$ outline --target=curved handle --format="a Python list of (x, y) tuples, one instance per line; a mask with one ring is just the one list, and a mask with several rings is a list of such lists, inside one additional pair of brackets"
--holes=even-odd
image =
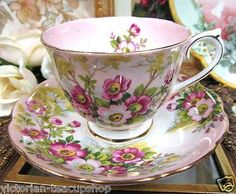
[(187, 59), (190, 57), (190, 52), (193, 45), (199, 41), (206, 39), (210, 41), (215, 47), (216, 48), (216, 52), (214, 58), (210, 64), (209, 65), (209, 66), (204, 69), (196, 75), (189, 79), (179, 83), (175, 84), (173, 87), (172, 93), (176, 93), (177, 91), (182, 89), (189, 85), (201, 80), (202, 79), (207, 76), (220, 61), (223, 55), (224, 51), (223, 41), (220, 36), (221, 32), (221, 29), (215, 29), (213, 30), (204, 32), (197, 35), (191, 38), (187, 46), (185, 47), (184, 54)]

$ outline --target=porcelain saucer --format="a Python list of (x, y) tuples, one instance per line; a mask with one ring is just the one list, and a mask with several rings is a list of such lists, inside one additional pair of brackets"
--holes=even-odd
[[(221, 28), (222, 30), (221, 36), (224, 41), (224, 45), (225, 51), (222, 59), (218, 65), (214, 69), (211, 74), (213, 78), (222, 83), (228, 86), (236, 89), (236, 54), (235, 50), (236, 48), (235, 44), (236, 30), (235, 26), (236, 20), (236, 5), (234, 0), (230, 0), (226, 1), (222, 0), (214, 1), (216, 0), (210, 0), (206, 1), (202, 0), (185, 1), (177, 0), (170, 0), (169, 5), (174, 21), (185, 26), (189, 28), (193, 35), (208, 30), (216, 28)], [(214, 46), (209, 46), (206, 41), (202, 41), (195, 45), (192, 52), (193, 56), (199, 59), (203, 66), (208, 66), (212, 60), (212, 58), (214, 55)], [(189, 11), (187, 12), (183, 12), (183, 8)]]
[(69, 102), (55, 80), (51, 79), (41, 83), (33, 94), (20, 100), (15, 106), (12, 115), (12, 120), (9, 126), (9, 135), (13, 145), (32, 165), (46, 172), (66, 178), (86, 183), (102, 183), (114, 185), (135, 184), (161, 178), (187, 169), (193, 166), (213, 152), (216, 146), (221, 140), (229, 125), (227, 116), (224, 112), (220, 98), (210, 90), (199, 84), (196, 84), (178, 93), (162, 106), (154, 116), (152, 126), (148, 132), (140, 138), (120, 143), (102, 139), (90, 133), (88, 128), (87, 121), (75, 112), (73, 110)]

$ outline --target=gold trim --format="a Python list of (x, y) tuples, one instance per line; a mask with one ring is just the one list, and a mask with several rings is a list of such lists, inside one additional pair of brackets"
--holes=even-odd
[(95, 16), (98, 17), (113, 16), (114, 16), (114, 0), (95, 0)]
[[(112, 187), (112, 190), (127, 191), (132, 191), (155, 192), (182, 192), (189, 193), (204, 192), (202, 193), (209, 192), (219, 192), (219, 188), (218, 188), (217, 184), (164, 184), (152, 182), (149, 182), (145, 184), (132, 185), (119, 187)], [(55, 177), (45, 176), (29, 175), (19, 174), (19, 172), (23, 167), (27, 161), (21, 156), (13, 165), (11, 169), (8, 172), (3, 179), (4, 182), (22, 184), (30, 184), (50, 186), (53, 185), (62, 186), (80, 185), (84, 185), (74, 181), (68, 180)], [(223, 150), (221, 145), (218, 145), (215, 151), (215, 156), (222, 159), (219, 164), (215, 164), (220, 168), (224, 168), (222, 167), (228, 168), (229, 164), (223, 162), (228, 160)], [(229, 174), (234, 175), (234, 173), (229, 172)], [(224, 176), (228, 174), (223, 174)]]
[(39, 164), (35, 165), (35, 162), (30, 159), (21, 148), (18, 147), (12, 140), (8, 130), (9, 137), (12, 144), (16, 149), (16, 151), (24, 157), (27, 161), (30, 164), (37, 169), (57, 176), (62, 178), (69, 179), (74, 181), (78, 181), (85, 184), (108, 184), (112, 186), (120, 186), (127, 185), (144, 183), (150, 181), (162, 178), (181, 172), (186, 170), (192, 167), (210, 156), (214, 151), (216, 147), (224, 138), (225, 132), (229, 130), (228, 129), (229, 125), (228, 124), (227, 128), (222, 136), (215, 144), (214, 148), (209, 151), (208, 153), (197, 160), (191, 163), (190, 164), (175, 170), (170, 171), (167, 173), (156, 175), (150, 177), (139, 179), (134, 179), (127, 181), (128, 180), (120, 181), (105, 181), (94, 179), (88, 179), (81, 177), (81, 178), (73, 176), (69, 176), (65, 174), (61, 174), (57, 172), (55, 172), (49, 169), (45, 168)]
[[(177, 22), (178, 24), (185, 25), (180, 21), (182, 20), (178, 17), (177, 10), (176, 11), (174, 0), (169, 0), (169, 5), (172, 17), (176, 23)], [(219, 82), (223, 84), (232, 88), (236, 89), (236, 84), (234, 84), (225, 80), (218, 75), (213, 71), (210, 73), (211, 77), (212, 77)], [(198, 54), (195, 51), (191, 50), (191, 54), (200, 61), (202, 65), (204, 68), (208, 67), (208, 65), (203, 56)]]
[[(225, 135), (228, 130), (229, 132), (229, 121), (227, 115), (224, 110), (223, 105), (223, 103), (219, 96), (214, 92), (221, 105), (222, 112), (226, 120), (226, 127), (223, 134), (215, 144), (214, 148), (209, 151), (208, 153), (197, 160), (191, 163), (190, 164), (175, 170), (169, 171), (170, 172), (164, 174), (154, 175), (150, 177), (138, 179), (133, 179), (128, 181), (126, 180), (118, 182), (119, 181), (106, 181), (94, 179), (86, 179), (82, 177), (81, 178), (73, 176), (69, 176), (65, 174), (61, 174), (57, 172), (55, 172), (49, 169), (45, 168), (39, 164), (35, 165), (35, 162), (31, 160), (23, 150), (18, 146), (15, 143), (11, 138), (9, 130), (11, 128), (9, 126), (7, 131), (11, 144), (15, 147), (17, 152), (23, 156), (28, 162), (29, 163), (37, 169), (38, 169), (47, 173), (51, 173), (52, 174), (63, 178), (70, 179), (74, 181), (78, 181), (82, 183), (101, 184), (107, 184), (120, 186), (123, 185), (138, 184), (158, 179), (178, 173), (186, 170), (192, 167), (208, 157), (213, 153), (217, 145), (223, 140)], [(13, 109), (12, 110), (13, 113), (17, 104), (15, 104)]]
[(87, 121), (88, 132), (94, 137), (98, 139), (100, 139), (104, 141), (115, 143), (123, 143), (125, 142), (134, 140), (139, 139), (146, 136), (152, 127), (153, 125), (153, 120), (152, 118), (152, 122), (150, 126), (141, 134), (135, 137), (123, 139), (112, 139), (101, 136), (95, 133), (91, 128), (88, 123)]

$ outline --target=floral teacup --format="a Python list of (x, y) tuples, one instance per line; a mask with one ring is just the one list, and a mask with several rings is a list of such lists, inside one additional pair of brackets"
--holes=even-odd
[[(221, 31), (218, 29), (202, 33), (196, 36), (191, 37), (189, 30), (182, 26), (169, 21), (151, 18), (121, 17), (109, 17), (105, 18), (93, 18), (76, 20), (61, 24), (49, 29), (42, 34), (42, 40), (55, 64), (55, 74), (74, 108), (76, 110), (89, 121), (89, 126), (93, 131), (100, 130), (116, 130), (141, 129), (144, 131), (150, 127), (152, 123), (151, 119), (157, 110), (168, 98), (179, 90), (201, 79), (209, 73), (220, 60), (223, 52), (223, 45), (220, 36)], [(180, 83), (176, 83), (176, 79), (178, 74), (183, 57), (188, 56), (192, 45), (203, 38), (208, 39), (211, 44), (215, 45), (216, 51), (214, 59), (210, 65), (201, 72), (192, 78)]]

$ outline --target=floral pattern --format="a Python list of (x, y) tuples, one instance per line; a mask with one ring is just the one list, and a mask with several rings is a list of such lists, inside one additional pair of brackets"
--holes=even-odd
[[(50, 168), (57, 168), (61, 173), (68, 174), (72, 173), (79, 177), (86, 176), (92, 179), (109, 178), (125, 178), (130, 177), (135, 178), (141, 175), (147, 176), (151, 173), (157, 173), (160, 171), (179, 164), (184, 159), (190, 154), (181, 152), (175, 153), (161, 150), (155, 141), (148, 141), (144, 140), (139, 142), (129, 142), (121, 144), (110, 144), (95, 140), (87, 134), (86, 124), (85, 120), (80, 117), (74, 111), (63, 91), (59, 88), (50, 86), (50, 83), (44, 86), (40, 86), (34, 94), (28, 98), (20, 100), (17, 104), (13, 112), (13, 127), (15, 136), (18, 140), (24, 151), (29, 157), (34, 156), (36, 160)], [(203, 133), (204, 138), (206, 133), (210, 133), (216, 126), (221, 124), (225, 119), (222, 108), (216, 95), (203, 87), (199, 83), (176, 95), (162, 108), (166, 108), (165, 112), (173, 110), (177, 115), (175, 124), (179, 124), (183, 127), (195, 122), (199, 123), (192, 130), (192, 132)], [(44, 108), (41, 114), (29, 108), (30, 101)], [(200, 120), (195, 118), (196, 115), (188, 115), (189, 111), (194, 108), (198, 109), (201, 114)], [(145, 95), (142, 95), (138, 98), (130, 99), (131, 104), (139, 102), (141, 98), (148, 102), (149, 100), (145, 99)], [(167, 128), (166, 133), (174, 128)], [(129, 116), (133, 115), (131, 110)], [(11, 136), (13, 131), (10, 131)]]
[[(85, 126), (76, 120), (61, 120), (62, 115), (73, 112), (73, 109), (61, 90), (53, 87), (40, 87), (34, 95), (34, 96), (17, 105), (16, 109), (20, 112), (13, 117), (17, 122), (17, 126), (14, 127), (22, 129), (21, 131), (22, 137), (20, 141), (24, 146), (28, 153), (34, 155), (39, 159), (53, 166), (61, 169), (65, 171), (75, 171), (82, 175), (105, 176), (115, 176), (113, 177), (127, 176), (133, 172), (139, 171), (145, 173), (147, 166), (151, 170), (158, 165), (157, 160), (160, 164), (159, 168), (175, 164), (180, 156), (171, 152), (171, 154), (177, 157), (173, 160), (169, 160), (169, 154), (161, 154), (156, 152), (155, 149), (144, 142), (120, 146), (121, 145), (116, 145), (105, 148), (101, 145), (91, 146), (86, 143), (91, 140), (81, 138), (75, 134), (75, 128), (78, 128), (82, 132)], [(111, 108), (115, 112), (120, 111), (124, 116), (122, 121), (116, 121), (116, 119), (112, 122), (124, 122), (125, 119), (132, 117), (131, 111), (126, 108), (128, 107), (124, 104), (122, 105), (111, 105), (109, 109), (99, 110), (98, 112), (105, 117), (107, 113)], [(37, 104), (45, 108), (41, 115), (29, 108), (29, 102), (33, 102), (32, 104)], [(131, 102), (143, 104), (142, 100), (149, 102), (149, 98), (145, 99), (145, 95), (138, 98), (128, 100)], [(36, 119), (37, 120), (32, 119), (34, 114)], [(122, 109), (126, 109), (126, 112)]]
[[(192, 123), (197, 122), (201, 123), (203, 129), (207, 129), (205, 130), (209, 132), (209, 128), (208, 124), (215, 120), (217, 120), (222, 117), (221, 111), (221, 107), (220, 103), (209, 96), (209, 95), (200, 84), (197, 84), (192, 87), (185, 93), (180, 96), (178, 94), (173, 97), (175, 99), (174, 102), (170, 102), (167, 106), (168, 111), (175, 111), (177, 110), (179, 116), (175, 123), (173, 127), (169, 129), (171, 131), (181, 126), (185, 126)], [(210, 95), (214, 97), (216, 96), (212, 93)]]
[(141, 48), (145, 47), (145, 43), (147, 42), (147, 39), (143, 39), (141, 38), (139, 43), (135, 43), (134, 39), (136, 39), (136, 37), (140, 35), (141, 30), (139, 26), (138, 25), (133, 23), (128, 30), (128, 35), (123, 35), (123, 39), (121, 36), (117, 36), (112, 32), (110, 37), (111, 41), (110, 42), (112, 47), (115, 49), (114, 52), (119, 53), (127, 53), (137, 51)]

